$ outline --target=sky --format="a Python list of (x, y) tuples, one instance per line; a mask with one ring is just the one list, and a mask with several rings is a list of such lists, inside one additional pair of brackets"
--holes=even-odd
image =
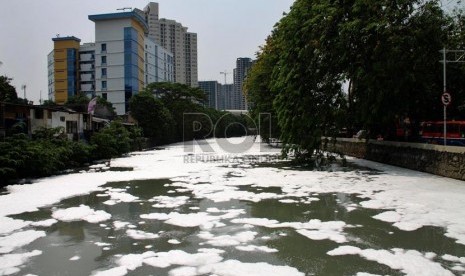
[[(72, 35), (81, 39), (81, 43), (95, 41), (94, 23), (89, 20), (87, 15), (117, 12), (118, 8), (129, 7), (143, 9), (149, 1), (145, 0), (36, 0), (18, 0), (10, 1), (2, 0), (0, 10), (0, 75), (6, 75), (11, 78), (19, 96), (23, 97), (22, 84), (26, 85), (26, 97), (37, 104), (42, 93), (42, 100), (47, 99), (47, 55), (53, 48), (52, 38), (58, 34), (62, 37)], [(217, 80), (224, 83), (224, 76), (219, 73), (225, 71), (231, 73), (228, 77), (228, 83), (232, 82), (232, 72), (238, 57), (247, 57), (254, 58), (256, 53), (277, 22), (282, 18), (284, 12), (288, 12), (294, 0), (159, 0), (160, 10), (160, 18), (174, 19), (189, 28), (188, 31), (198, 33), (198, 58), (199, 80)]]

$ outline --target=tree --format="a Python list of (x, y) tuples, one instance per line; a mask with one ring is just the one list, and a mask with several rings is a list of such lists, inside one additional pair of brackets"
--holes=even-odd
[[(333, 1), (324, 0), (296, 0), (290, 11), (276, 26), (266, 44), (261, 50), (246, 82), (247, 96), (255, 105), (252, 110), (252, 115), (269, 109), (276, 113), (282, 140), (286, 146), (283, 153), (294, 152), (301, 156), (310, 157), (321, 148), (321, 135), (332, 135), (345, 124), (350, 128), (365, 128), (372, 137), (380, 133), (386, 135), (398, 119), (405, 116), (417, 121), (436, 117), (441, 108), (438, 99), (441, 92), (442, 77), (438, 51), (454, 40), (456, 45), (460, 44), (463, 27), (463, 18), (459, 16), (453, 17), (446, 15), (436, 0), (369, 1), (363, 0)], [(463, 89), (463, 71), (451, 67), (451, 82)], [(349, 82), (349, 95), (344, 95), (341, 85)]]
[(133, 96), (130, 101), (130, 113), (133, 118), (136, 119), (139, 125), (142, 129), (145, 137), (149, 138), (157, 145), (172, 142), (175, 128), (175, 122), (170, 112), (159, 99), (155, 99), (151, 93), (147, 92), (141, 92)]
[[(164, 106), (169, 110), (175, 123), (174, 134), (174, 141), (179, 141), (194, 139), (192, 128), (184, 126), (191, 126), (195, 120), (206, 120), (205, 116), (187, 115), (194, 113), (204, 113), (205, 110), (202, 105), (207, 98), (205, 92), (198, 88), (194, 88), (183, 84), (175, 83), (152, 83), (147, 86), (145, 92), (156, 95)], [(208, 120), (201, 123), (204, 127), (201, 132), (196, 132), (196, 135), (200, 136), (205, 134), (206, 136), (211, 130), (211, 124)]]
[[(88, 105), (91, 99), (89, 99), (85, 94), (79, 93), (76, 95), (71, 97), (66, 101), (64, 105), (69, 108), (76, 111), (81, 112), (88, 112)], [(97, 105), (94, 112), (94, 115), (109, 118), (113, 118), (116, 114), (113, 105), (104, 98), (97, 96)]]
[(18, 99), (16, 89), (11, 84), (11, 79), (10, 79), (6, 76), (0, 76), (0, 101), (14, 103), (16, 103)]
[(117, 120), (111, 122), (109, 126), (108, 126), (96, 133), (91, 137), (91, 144), (95, 146), (94, 151), (92, 156), (97, 159), (106, 159), (120, 156), (129, 152), (131, 148), (131, 140), (129, 131), (125, 128), (121, 121)]
[[(250, 102), (251, 109), (250, 116), (254, 119), (256, 126), (260, 125), (261, 129), (260, 130), (261, 138), (268, 142), (270, 138), (279, 138), (280, 134), (278, 123), (277, 115), (273, 107), (273, 103), (276, 97), (277, 93), (271, 90), (272, 75), (274, 66), (277, 62), (279, 57), (277, 54), (276, 43), (272, 42), (275, 38), (273, 33), (267, 40), (265, 46), (261, 48), (257, 55), (256, 61), (249, 72), (244, 85), (245, 94), (248, 102)], [(271, 116), (265, 115), (270, 114)]]

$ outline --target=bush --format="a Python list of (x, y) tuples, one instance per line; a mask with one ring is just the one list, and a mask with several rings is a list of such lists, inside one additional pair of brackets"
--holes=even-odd
[(92, 157), (96, 159), (107, 159), (120, 156), (127, 153), (131, 150), (131, 140), (129, 131), (124, 127), (121, 121), (113, 121), (109, 126), (94, 134), (91, 139), (91, 144), (94, 145)]

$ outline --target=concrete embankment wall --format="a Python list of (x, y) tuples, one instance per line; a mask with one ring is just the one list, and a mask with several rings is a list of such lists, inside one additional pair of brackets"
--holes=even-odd
[(331, 141), (327, 144), (330, 151), (341, 153), (345, 155), (352, 156), (378, 162), (406, 168), (461, 180), (465, 180), (465, 147), (444, 146), (427, 144), (381, 141), (375, 141), (371, 140), (367, 143), (365, 140), (342, 138), (338, 138), (335, 142)]

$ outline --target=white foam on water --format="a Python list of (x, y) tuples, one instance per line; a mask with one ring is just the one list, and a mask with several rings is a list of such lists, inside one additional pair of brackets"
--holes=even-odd
[(104, 247), (109, 246), (112, 244), (101, 242), (95, 242), (94, 244), (100, 247)]
[(97, 271), (91, 274), (93, 276), (123, 276), (127, 274), (128, 272), (127, 268), (123, 267), (117, 267), (102, 271)]
[(31, 258), (42, 254), (42, 251), (37, 250), (33, 250), (35, 251), (25, 253), (13, 254), (5, 254), (0, 256), (0, 275), (8, 275), (18, 273), (20, 270), (19, 266), (20, 267), (31, 259)]
[(358, 255), (368, 260), (377, 262), (390, 267), (395, 270), (399, 270), (407, 275), (443, 276), (453, 276), (454, 274), (437, 263), (426, 257), (423, 253), (413, 250), (396, 249), (388, 250), (362, 249), (352, 246), (341, 246), (326, 253), (331, 256), (354, 255)]
[(198, 269), (199, 275), (208, 274), (212, 274), (220, 276), (241, 276), (245, 275), (250, 276), (260, 276), (264, 275), (283, 276), (304, 276), (305, 274), (301, 272), (294, 268), (287, 266), (281, 266), (273, 265), (266, 263), (245, 263), (235, 260), (227, 260), (227, 261), (210, 265), (204, 266)]
[(235, 247), (237, 250), (251, 252), (259, 252), (274, 253), (279, 251), (276, 249), (265, 246), (248, 245), (246, 246), (237, 246)]
[(303, 229), (301, 230), (297, 230), (297, 234), (298, 233), (310, 239), (315, 240), (331, 240), (337, 243), (343, 243), (347, 242), (347, 240), (345, 236), (337, 232), (328, 230), (322, 230), (324, 231), (316, 230), (307, 230)]
[(77, 221), (83, 220), (92, 223), (99, 223), (110, 219), (111, 215), (101, 210), (96, 211), (85, 205), (81, 205), (78, 207), (73, 207), (65, 209), (58, 209), (53, 211), (52, 217), (55, 219), (66, 222)]
[(245, 210), (233, 209), (231, 210), (223, 210), (220, 212), (225, 212), (225, 214), (215, 216), (205, 212), (183, 214), (176, 212), (172, 212), (168, 214), (164, 213), (155, 213), (140, 215), (141, 219), (157, 220), (161, 220), (168, 224), (169, 224), (181, 227), (199, 227), (203, 229), (210, 229), (216, 227), (221, 227), (225, 225), (219, 221), (225, 219), (230, 219), (238, 216), (244, 212)]
[(25, 227), (29, 225), (30, 225), (31, 222), (29, 222), (17, 219), (13, 219), (8, 217), (0, 217), (0, 234), (4, 234), (9, 233), (14, 231)]
[[(257, 167), (240, 169), (240, 177), (227, 178), (228, 173), (236, 171), (233, 167), (242, 161), (241, 156), (248, 154), (269, 154), (269, 152), (261, 152), (257, 144), (249, 151), (239, 155), (236, 162), (225, 166), (221, 163), (186, 163), (181, 156), (185, 155), (183, 144), (168, 146), (165, 150), (148, 152), (112, 160), (112, 166), (123, 167), (132, 167), (133, 171), (118, 172), (114, 171), (96, 172), (63, 175), (35, 180), (32, 185), (13, 185), (7, 187), (8, 194), (0, 196), (0, 233), (8, 233), (25, 227), (30, 223), (10, 219), (5, 216), (37, 211), (41, 207), (50, 206), (66, 198), (104, 191), (100, 186), (113, 181), (125, 181), (168, 178), (179, 183), (172, 186), (192, 192), (197, 199), (210, 199), (216, 202), (222, 202), (232, 200), (242, 200), (254, 202), (270, 199), (278, 200), (293, 197), (301, 197), (305, 202), (309, 195), (320, 194), (358, 194), (364, 201), (360, 203), (360, 207), (392, 211), (399, 214), (392, 226), (404, 231), (411, 231), (426, 226), (443, 227), (446, 231), (446, 236), (455, 239), (458, 243), (465, 244), (465, 209), (462, 204), (465, 200), (465, 188), (463, 182), (358, 159), (348, 158), (349, 162), (374, 169), (379, 170), (381, 174), (365, 174), (360, 170), (350, 172), (334, 171), (291, 171), (277, 168)], [(281, 187), (282, 193), (254, 193), (240, 190), (238, 186), (251, 185), (257, 188)], [(320, 231), (321, 229), (302, 228), (298, 223), (291, 223), (286, 226), (280, 223), (280, 227), (289, 227), (297, 230)], [(388, 217), (380, 217), (393, 222), (395, 215)], [(218, 223), (218, 218), (208, 223)], [(224, 154), (223, 150), (218, 150), (217, 154)], [(117, 193), (124, 193), (124, 191), (111, 191)], [(355, 208), (359, 206), (348, 206)]]
[(202, 239), (207, 240), (206, 243), (215, 246), (222, 247), (233, 246), (237, 246), (242, 244), (247, 243), (255, 239), (257, 232), (249, 231), (240, 232), (233, 235), (222, 235), (216, 236), (209, 232), (203, 231), (198, 234), (198, 237)]
[(28, 231), (17, 232), (5, 237), (0, 237), (0, 254), (10, 253), (16, 249), (24, 246), (29, 244), (38, 239), (47, 235), (44, 231), (26, 230)]
[(68, 260), (73, 261), (77, 261), (81, 259), (81, 256), (77, 255), (72, 257)]
[(182, 243), (178, 240), (174, 239), (170, 239), (169, 241), (168, 239), (168, 243), (176, 245)]
[(310, 239), (315, 240), (324, 240), (328, 239), (334, 241), (338, 243), (348, 242), (343, 232), (344, 228), (348, 225), (341, 221), (332, 221), (324, 222), (315, 219), (308, 222), (288, 222), (280, 223), (275, 220), (271, 220), (264, 218), (240, 218), (231, 220), (232, 223), (240, 224), (240, 223), (266, 227), (269, 228), (291, 228), (296, 229), (298, 233)]
[(114, 205), (120, 203), (127, 203), (134, 202), (139, 200), (139, 198), (132, 195), (126, 192), (126, 191), (127, 190), (110, 188), (106, 193), (106, 194), (110, 196), (110, 199), (104, 202), (104, 204), (109, 205)]
[(189, 198), (190, 197), (184, 196), (178, 196), (174, 197), (168, 196), (156, 196), (149, 200), (149, 202), (158, 202), (152, 206), (155, 208), (176, 208), (186, 204), (188, 202)]
[(183, 267), (180, 267), (170, 270), (168, 275), (171, 276), (194, 276), (198, 275), (196, 267), (185, 266), (181, 266)]
[(142, 240), (155, 239), (159, 238), (159, 235), (157, 234), (146, 232), (140, 230), (128, 229), (126, 232), (127, 235), (131, 238), (137, 240)]
[(115, 221), (114, 220), (113, 225), (116, 231), (117, 230), (122, 229), (130, 225), (130, 223), (128, 222), (119, 221)]
[(57, 223), (58, 221), (55, 219), (48, 219), (46, 220), (34, 222), (31, 223), (32, 226), (39, 227), (49, 227)]

